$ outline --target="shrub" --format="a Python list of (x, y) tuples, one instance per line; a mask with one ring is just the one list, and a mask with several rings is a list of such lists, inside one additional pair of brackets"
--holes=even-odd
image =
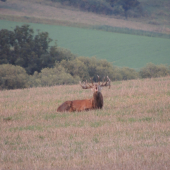
[(121, 76), (121, 79), (124, 80), (137, 79), (139, 76), (138, 72), (135, 70), (131, 68), (125, 67), (122, 68), (121, 69), (120, 67), (119, 72)]
[(46, 86), (62, 85), (65, 84), (76, 84), (80, 80), (78, 76), (75, 76), (74, 78), (68, 73), (66, 73), (64, 67), (60, 66), (61, 65), (56, 65), (56, 67), (52, 68), (44, 68), (40, 73), (36, 72), (35, 71), (34, 75), (30, 76), (30, 83), (31, 87)]
[(82, 79), (80, 80), (85, 80), (89, 79), (88, 69), (87, 68), (85, 64), (77, 58), (74, 60), (69, 61), (63, 60), (61, 63), (61, 64), (64, 68), (68, 68), (67, 69), (66, 71), (72, 75), (74, 77), (78, 76)]
[(169, 70), (168, 66), (164, 65), (156, 65), (152, 63), (148, 63), (145, 68), (144, 66), (139, 72), (140, 77), (143, 78), (148, 78), (157, 77), (161, 77), (166, 76), (170, 74), (170, 68)]
[(20, 67), (21, 66), (16, 66), (9, 64), (4, 64), (0, 65), (0, 89), (13, 89), (24, 88), (28, 87), (28, 76), (24, 68)]

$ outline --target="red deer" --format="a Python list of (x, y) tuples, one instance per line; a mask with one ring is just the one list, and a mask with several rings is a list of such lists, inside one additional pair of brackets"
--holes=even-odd
[[(80, 86), (84, 89), (92, 89), (93, 91), (93, 97), (89, 99), (79, 100), (67, 101), (62, 104), (58, 107), (57, 112), (69, 112), (89, 110), (96, 109), (102, 109), (103, 105), (103, 97), (101, 91), (101, 87), (108, 86), (109, 86), (110, 89), (110, 82), (111, 82), (108, 76), (107, 77), (107, 81), (105, 82), (103, 81), (100, 85), (100, 81), (97, 82), (99, 83), (93, 83), (92, 81), (92, 85), (88, 84), (87, 81), (83, 85), (80, 81)], [(98, 79), (99, 81), (99, 77), (98, 75)]]

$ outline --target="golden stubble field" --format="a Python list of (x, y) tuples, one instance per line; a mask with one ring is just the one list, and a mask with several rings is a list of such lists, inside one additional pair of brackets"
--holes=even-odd
[(26, 89), (20, 90), (16, 90), (0, 91), (0, 170), (12, 169), (13, 170), (19, 169), (25, 170), (29, 169), (36, 170), (71, 169), (80, 169), (84, 170), (89, 169), (96, 169), (100, 170), (104, 169), (127, 170), (163, 170), (170, 169), (170, 77), (163, 78), (112, 82), (111, 89), (105, 88), (102, 89), (104, 98), (104, 108), (101, 110), (95, 110), (86, 112), (60, 113), (56, 112), (58, 106), (63, 102), (67, 100), (90, 98), (92, 95), (90, 90), (82, 90), (79, 85), (60, 86)]

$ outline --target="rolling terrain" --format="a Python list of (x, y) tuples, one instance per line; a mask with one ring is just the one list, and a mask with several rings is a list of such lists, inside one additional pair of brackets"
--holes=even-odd
[(102, 91), (104, 98), (104, 108), (101, 110), (94, 110), (86, 112), (62, 113), (57, 113), (57, 107), (66, 100), (70, 100), (90, 98), (92, 95), (91, 90), (84, 90), (78, 85), (37, 88), (13, 90), (5, 90), (0, 93), (0, 151), (0, 169), (29, 169), (38, 170), (47, 169), (51, 170), (56, 169), (78, 170), (93, 169), (113, 169), (120, 170), (124, 169), (129, 170), (165, 170), (170, 168), (170, 98), (170, 76), (163, 78), (125, 81), (113, 82), (110, 89), (104, 87)]
[[(155, 38), (113, 33), (102, 31), (87, 29), (87, 28), (103, 26), (110, 26), (114, 28), (120, 28), (133, 29), (132, 34), (137, 30), (148, 31), (162, 33), (170, 33), (170, 25), (168, 9), (169, 5), (167, 1), (161, 4), (159, 0), (154, 2), (150, 0), (147, 3), (145, 0), (141, 0), (141, 2), (146, 9), (147, 6), (148, 17), (142, 18), (130, 18), (127, 20), (121, 17), (114, 17), (85, 12), (80, 11), (71, 7), (62, 6), (61, 4), (43, 0), (30, 1), (20, 0), (10, 0), (12, 1), (0, 2), (0, 29), (4, 28), (9, 29), (14, 29), (16, 25), (20, 25), (24, 23), (29, 23), (34, 30), (47, 31), (49, 35), (53, 40), (57, 40), (57, 45), (61, 47), (69, 49), (73, 53), (79, 56), (86, 56), (88, 57), (95, 56), (100, 59), (105, 59), (113, 63), (113, 65), (124, 67), (124, 66), (137, 69), (144, 67), (147, 63), (151, 62), (155, 64), (170, 64), (169, 52), (170, 41), (169, 39)], [(22, 21), (22, 23), (16, 22), (14, 21)], [(6, 21), (11, 19), (13, 22)]]
[(107, 25), (115, 27), (123, 27), (140, 30), (151, 31), (159, 32), (170, 33), (170, 13), (169, 11), (170, 5), (167, 0), (163, 3), (159, 0), (154, 1), (152, 0), (147, 1), (145, 0), (140, 0), (146, 10), (147, 9), (148, 13), (146, 17), (138, 18), (130, 18), (127, 20), (124, 19), (124, 17), (117, 16), (113, 16), (99, 15), (93, 13), (83, 12), (76, 9), (70, 7), (64, 6), (58, 3), (54, 3), (50, 1), (44, 0), (32, 0), (28, 1), (24, 0), (12, 0), (4, 2), (0, 2), (0, 18), (3, 19), (23, 21), (41, 23), (46, 23), (62, 25), (68, 25), (81, 26), (83, 27), (91, 25)]
[[(170, 77), (123, 81), (118, 81), (112, 82), (111, 89), (103, 88), (102, 92), (104, 99), (104, 106), (102, 110), (93, 110), (86, 112), (62, 113), (57, 113), (58, 106), (66, 100), (84, 99), (92, 97), (91, 90), (82, 90), (79, 85), (68, 85), (48, 87), (42, 87), (12, 90), (4, 90), (0, 92), (0, 170), (6, 169), (25, 170), (29, 169), (38, 170), (88, 170), (92, 170), (96, 169), (100, 170), (113, 169), (120, 170), (124, 169), (129, 170), (165, 170), (170, 169)], [(57, 41), (57, 45), (68, 49), (75, 54), (89, 57), (93, 56), (110, 61), (115, 65), (132, 67), (136, 69), (142, 67), (148, 62), (152, 62), (156, 64), (165, 64), (170, 65), (170, 39), (115, 33), (89, 29), (92, 26), (108, 25), (114, 27), (129, 28), (138, 30), (151, 31), (162, 33), (170, 33), (169, 8), (167, 0), (163, 1), (160, 8), (160, 1), (156, 0), (141, 0), (144, 4), (148, 3), (148, 10), (153, 13), (150, 17), (137, 19), (133, 18), (126, 20), (120, 17), (111, 17), (83, 12), (73, 8), (51, 3), (51, 1), (39, 0), (8, 0), (4, 3), (0, 1), (0, 29), (14, 29), (16, 25), (20, 26), (24, 23), (29, 24), (35, 30), (47, 31), (52, 39)], [(165, 9), (161, 7), (167, 5)]]
[[(38, 30), (42, 31), (49, 32), (49, 37), (53, 39), (53, 40), (57, 40), (57, 45), (64, 48), (69, 49), (71, 52), (80, 56), (90, 57), (95, 56), (99, 59), (105, 59), (108, 61), (113, 63), (113, 65), (123, 67), (128, 67), (138, 69), (145, 66), (147, 63), (151, 62), (155, 64), (165, 64), (170, 65), (170, 56), (169, 58), (170, 50), (170, 39), (166, 39), (162, 38), (154, 37), (141, 36), (126, 34), (115, 33), (89, 29), (85, 29), (73, 27), (59, 26), (53, 25), (41, 24), (29, 23), (36, 33)], [(9, 29), (14, 29), (16, 25), (21, 25), (24, 23), (19, 23), (8, 21), (0, 20), (0, 29), (4, 28)], [(53, 46), (55, 41), (53, 41)]]

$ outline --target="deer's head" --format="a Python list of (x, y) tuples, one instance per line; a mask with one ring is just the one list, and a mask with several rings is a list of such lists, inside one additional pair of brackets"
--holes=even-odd
[(100, 85), (100, 79), (98, 75), (98, 83), (93, 83), (92, 79), (91, 78), (91, 83), (90, 85), (87, 81), (82, 84), (80, 81), (80, 84), (83, 89), (91, 89), (93, 91), (92, 106), (93, 109), (101, 109), (103, 106), (103, 97), (101, 91), (101, 87), (104, 87), (109, 86), (110, 89), (110, 82), (111, 82), (108, 76), (107, 75), (107, 79), (108, 80), (104, 81), (106, 79), (103, 79), (103, 81)]
[(111, 81), (107, 75), (107, 79), (105, 82), (105, 77), (102, 82), (103, 83), (100, 83), (100, 79), (98, 75), (98, 83), (93, 83), (92, 79), (91, 78), (91, 83), (90, 85), (87, 81), (82, 83), (80, 81), (80, 86), (84, 89), (90, 89), (95, 93), (101, 92), (102, 87), (104, 87), (109, 86), (109, 89), (111, 85), (110, 85)]
[(62, 112), (69, 111), (69, 112), (78, 111), (88, 110), (95, 109), (102, 109), (103, 105), (103, 97), (101, 91), (101, 87), (108, 86), (109, 86), (110, 89), (110, 84), (111, 82), (108, 76), (106, 81), (105, 83), (103, 78), (103, 81), (100, 85), (100, 80), (98, 75), (98, 83), (93, 83), (92, 79), (91, 78), (91, 83), (90, 85), (87, 81), (83, 83), (80, 82), (80, 86), (84, 89), (91, 89), (93, 92), (93, 97), (89, 99), (79, 100), (67, 101), (63, 103), (63, 104), (59, 106), (57, 110), (58, 112)]

